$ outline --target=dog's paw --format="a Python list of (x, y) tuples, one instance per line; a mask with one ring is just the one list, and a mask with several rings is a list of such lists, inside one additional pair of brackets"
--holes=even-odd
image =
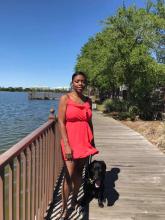
[(104, 204), (102, 203), (100, 203), (98, 204), (100, 208), (103, 208), (104, 206)]

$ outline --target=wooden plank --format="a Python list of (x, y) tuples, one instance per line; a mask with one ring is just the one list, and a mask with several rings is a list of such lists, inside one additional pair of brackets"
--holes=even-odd
[(36, 181), (35, 182), (36, 178), (36, 147), (34, 142), (32, 145), (32, 208), (31, 215), (31, 219), (35, 219), (35, 205), (36, 193), (35, 189)]
[(4, 220), (4, 169), (0, 169), (0, 211), (1, 209), (0, 214), (0, 220)]
[(27, 220), (30, 220), (31, 218), (31, 174), (32, 176), (31, 172), (32, 174), (31, 169), (32, 171), (31, 167), (32, 167), (31, 163), (32, 159), (31, 159), (32, 157), (31, 146), (29, 146), (26, 151), (27, 151), (27, 157), (28, 165), (27, 169), (28, 167), (27, 184), (27, 193), (28, 191), (27, 200), (28, 200), (27, 203)]
[[(147, 141), (144, 137), (117, 121), (98, 112), (94, 112), (93, 115), (94, 129), (94, 133), (96, 146), (100, 152), (99, 153), (92, 158), (98, 160), (103, 160), (107, 163), (107, 168), (105, 184), (105, 205), (103, 209), (99, 208), (97, 200), (93, 198), (89, 208), (89, 219), (92, 220), (144, 220), (165, 220), (165, 155), (158, 148)], [(57, 214), (59, 211), (59, 202), (52, 212), (51, 219), (53, 220), (57, 219)], [(84, 219), (75, 212), (71, 215), (77, 220)]]
[(36, 144), (36, 183), (35, 187), (36, 195), (35, 201), (36, 201), (35, 206), (36, 210), (35, 208), (36, 217), (36, 220), (38, 220), (38, 209), (39, 205), (38, 207), (39, 201), (39, 143), (37, 139)]
[(19, 155), (16, 159), (16, 219), (19, 220), (20, 220), (20, 168), (21, 170), (20, 166), (21, 168), (20, 161), (20, 157)]
[(22, 195), (22, 204), (23, 216), (23, 220), (26, 220), (26, 179), (27, 173), (27, 169), (26, 165), (27, 167), (26, 153), (24, 152), (22, 152), (22, 174), (23, 172), (22, 177), (22, 183), (23, 181), (22, 186), (23, 184), (22, 188), (23, 186)]
[[(104, 209), (98, 208), (97, 200), (93, 200), (90, 204), (90, 208), (89, 219), (111, 219), (130, 220), (134, 219), (138, 220), (153, 219), (160, 220), (165, 219), (165, 189), (164, 185), (165, 181), (165, 175), (162, 167), (165, 167), (165, 155), (161, 153), (158, 149), (141, 136), (141, 135), (122, 124), (120, 122), (108, 117), (104, 117), (103, 114), (98, 113), (94, 113), (93, 119), (94, 123), (95, 139), (96, 145), (100, 151), (99, 155), (95, 156), (94, 159), (104, 160), (107, 165), (107, 173), (105, 185), (106, 187), (106, 201)], [(112, 206), (107, 206), (108, 200), (111, 202)]]
[(13, 207), (13, 187), (14, 175), (14, 171), (13, 160), (9, 165), (9, 220), (13, 220), (13, 210), (14, 212)]

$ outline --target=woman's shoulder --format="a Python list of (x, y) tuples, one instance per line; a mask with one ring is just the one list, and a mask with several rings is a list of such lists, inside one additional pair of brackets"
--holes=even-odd
[(69, 93), (67, 93), (63, 95), (60, 97), (60, 102), (67, 102), (67, 101), (69, 97)]

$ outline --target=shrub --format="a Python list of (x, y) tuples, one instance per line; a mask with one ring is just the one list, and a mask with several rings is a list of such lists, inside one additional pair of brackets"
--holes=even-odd
[(105, 111), (106, 112), (110, 112), (114, 111), (113, 101), (110, 99), (106, 99), (103, 103)]
[(136, 119), (136, 115), (132, 114), (131, 114), (128, 112), (118, 112), (118, 114), (112, 114), (111, 112), (111, 116), (116, 119), (121, 120), (128, 120), (128, 119), (132, 121), (134, 121)]
[(139, 110), (137, 106), (130, 106), (128, 111), (130, 115), (130, 118), (133, 122), (135, 120), (137, 115), (139, 115)]
[(103, 104), (105, 109), (105, 112), (110, 112), (114, 111), (119, 112), (126, 112), (128, 109), (128, 102), (124, 100), (114, 99), (115, 100), (110, 99), (106, 99), (108, 100), (105, 100)]
[(130, 118), (130, 116), (129, 112), (120, 112), (118, 115), (118, 119), (121, 120), (125, 120), (129, 118)]
[(130, 106), (128, 111), (129, 111), (130, 114), (138, 115), (139, 114), (139, 110), (137, 106)]

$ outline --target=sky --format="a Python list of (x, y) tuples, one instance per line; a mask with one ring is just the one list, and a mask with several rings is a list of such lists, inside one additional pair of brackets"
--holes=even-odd
[[(103, 29), (101, 21), (115, 14), (118, 8), (123, 5), (123, 0), (1, 0), (0, 3), (0, 87), (39, 87), (46, 86), (51, 88), (58, 87), (67, 87), (69, 86), (76, 62), (77, 57), (80, 52), (81, 48), (88, 40), (91, 37)], [(135, 4), (139, 7), (145, 7), (146, 0), (125, 0), (125, 5), (128, 6)]]

